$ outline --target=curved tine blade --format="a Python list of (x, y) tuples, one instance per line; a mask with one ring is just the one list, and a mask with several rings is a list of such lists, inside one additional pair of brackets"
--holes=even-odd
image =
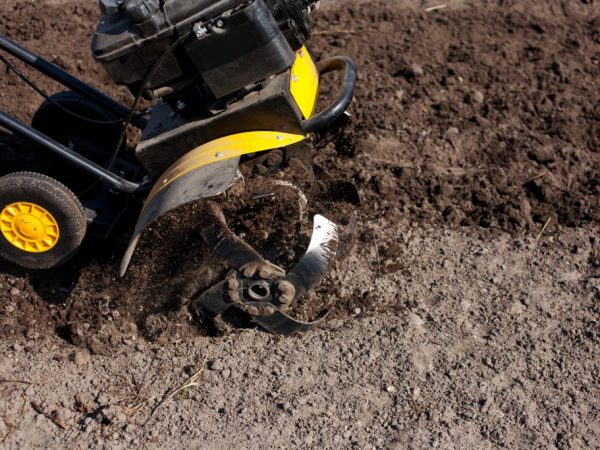
[(190, 303), (190, 309), (197, 314), (202, 313), (211, 318), (213, 318), (225, 312), (231, 305), (225, 299), (224, 293), (226, 281), (222, 281), (213, 286), (195, 298)]
[(211, 249), (217, 256), (226, 260), (234, 269), (239, 270), (246, 264), (252, 261), (262, 261), (262, 257), (258, 254), (256, 250), (240, 238), (229, 228), (222, 210), (219, 205), (209, 200), (206, 204), (204, 217), (201, 220), (201, 236)]
[(268, 331), (274, 334), (288, 336), (301, 332), (309, 331), (319, 324), (324, 321), (329, 311), (325, 311), (315, 320), (311, 322), (303, 322), (293, 318), (278, 310), (273, 314), (266, 317), (254, 317), (253, 319), (260, 325)]
[(298, 263), (287, 275), (285, 279), (293, 284), (296, 290), (296, 299), (314, 287), (330, 269), (336, 256), (338, 244), (338, 226), (321, 215), (314, 215), (313, 235), (307, 251)]

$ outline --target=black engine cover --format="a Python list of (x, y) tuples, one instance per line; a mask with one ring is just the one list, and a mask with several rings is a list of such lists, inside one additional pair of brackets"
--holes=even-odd
[[(126, 85), (136, 94), (142, 82), (155, 62), (178, 37), (188, 34), (189, 38), (166, 56), (160, 67), (144, 87), (150, 93), (166, 87), (171, 95), (192, 85), (197, 90), (206, 90), (208, 99), (219, 99), (288, 69), (294, 61), (294, 52), (307, 38), (307, 22), (297, 15), (298, 8), (293, 8), (295, 18), (285, 11), (293, 10), (282, 6), (285, 2), (269, 0), (124, 0), (100, 0), (103, 16), (97, 27), (92, 44), (93, 55), (106, 69), (113, 80), (118, 84)], [(290, 0), (293, 5), (306, 3)]]

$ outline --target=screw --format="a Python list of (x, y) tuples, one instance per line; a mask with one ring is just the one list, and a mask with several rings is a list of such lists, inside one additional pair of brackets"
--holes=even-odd
[(193, 31), (197, 39), (198, 38), (199, 39), (207, 34), (208, 34), (208, 29), (201, 24), (200, 23), (196, 23), (193, 27)]
[(224, 22), (220, 19), (219, 18), (216, 22), (216, 26), (219, 28), (223, 28), (224, 24)]

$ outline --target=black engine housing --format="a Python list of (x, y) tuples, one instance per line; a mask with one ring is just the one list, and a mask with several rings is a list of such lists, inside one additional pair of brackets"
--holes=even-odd
[[(308, 38), (310, 12), (316, 2), (307, 0), (100, 0), (102, 18), (97, 27), (92, 44), (92, 51), (96, 60), (103, 64), (114, 82), (128, 86), (134, 95), (143, 87), (145, 98), (162, 98), (185, 116), (195, 115), (206, 110), (218, 100), (246, 95), (247, 88), (286, 70), (293, 64), (295, 53)], [(163, 61), (153, 75), (146, 80), (148, 73), (157, 60), (164, 55)], [(181, 36), (185, 37), (179, 46), (165, 53)]]

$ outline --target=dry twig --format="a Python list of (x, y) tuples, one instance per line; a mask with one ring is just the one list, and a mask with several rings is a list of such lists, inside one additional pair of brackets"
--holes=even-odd
[(536, 236), (535, 242), (538, 243), (543, 234), (550, 222), (551, 222), (552, 218), (549, 218), (545, 223), (537, 237)]
[(197, 379), (203, 371), (206, 363), (206, 359), (200, 368), (195, 372), (179, 387), (171, 390), (164, 394), (160, 401), (152, 408), (149, 418), (153, 416), (158, 409), (168, 400), (172, 398), (180, 392), (193, 386), (198, 386)]
[(334, 35), (353, 34), (357, 34), (362, 31), (360, 31), (355, 29), (333, 29), (329, 30), (320, 30), (313, 32), (313, 35)]
[(425, 7), (425, 12), (432, 12), (447, 8), (447, 4), (442, 4), (434, 6), (433, 6), (426, 8)]
[(4, 379), (0, 379), (0, 383), (13, 383), (22, 384), (33, 385), (37, 383), (22, 380)]
[(64, 430), (68, 430), (67, 429), (66, 423), (55, 414), (46, 412), (42, 407), (35, 402), (31, 401), (31, 407), (39, 414), (41, 414), (51, 421), (60, 428)]
[[(180, 386), (167, 391), (152, 408), (149, 417), (144, 423), (145, 425), (161, 406), (167, 401), (186, 389), (194, 386), (198, 386), (197, 380), (203, 371), (207, 360), (205, 358), (200, 368), (196, 371)], [(142, 402), (136, 405), (131, 408), (127, 408), (127, 415), (133, 415), (143, 408), (152, 402), (158, 399), (158, 396), (151, 396)]]

